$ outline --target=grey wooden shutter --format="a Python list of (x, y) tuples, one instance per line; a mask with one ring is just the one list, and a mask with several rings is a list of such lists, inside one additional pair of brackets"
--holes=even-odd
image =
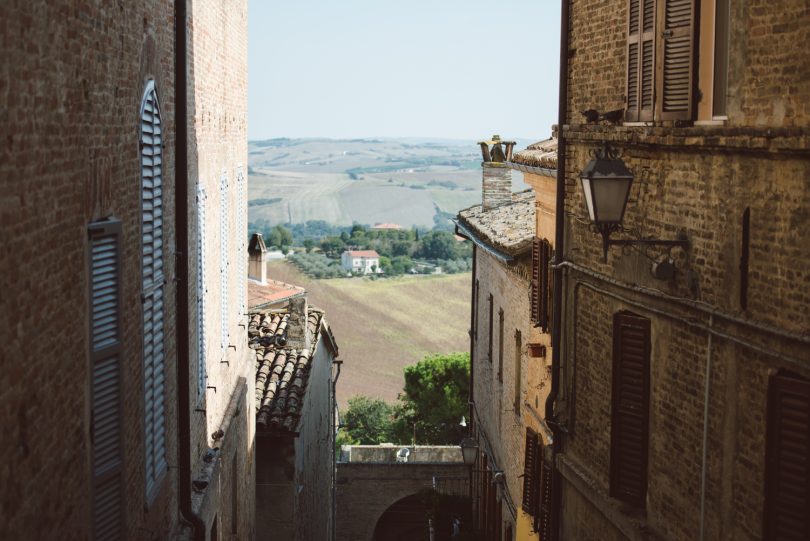
[(491, 293), (488, 296), (488, 361), (492, 364), (493, 356), (493, 330), (494, 308), (494, 299)]
[(93, 490), (93, 538), (97, 540), (111, 540), (121, 538), (122, 506), (122, 464), (120, 396), (121, 383), (120, 362), (121, 347), (120, 324), (121, 274), (120, 248), (121, 223), (115, 219), (91, 224), (88, 228), (89, 248), (90, 361), (92, 378), (91, 389), (92, 418), (91, 427)]
[(223, 174), (220, 183), (220, 299), (220, 322), (221, 348), (223, 351), (229, 346), (229, 291), (228, 287), (229, 283), (229, 243), (230, 237), (228, 220), (229, 216), (228, 182), (227, 175)]
[(246, 221), (247, 217), (245, 187), (245, 177), (240, 167), (237, 172), (237, 208), (236, 220), (237, 258), (238, 262), (237, 267), (238, 292), (239, 302), (239, 314), (241, 316), (247, 313), (246, 300), (246, 289), (247, 271), (246, 266), (247, 256), (246, 252), (247, 232), (247, 228)]
[(658, 0), (664, 3), (662, 11), (661, 62), (659, 83), (660, 87), (658, 94), (661, 98), (661, 120), (692, 119), (694, 75), (694, 40), (695, 0)]
[(639, 507), (645, 507), (647, 481), (649, 406), (650, 320), (627, 312), (620, 312), (614, 315), (613, 329), (614, 337), (611, 427), (611, 475), (610, 492), (613, 497)]
[(207, 280), (206, 241), (206, 216), (207, 210), (205, 189), (198, 184), (197, 197), (197, 213), (198, 231), (197, 254), (197, 322), (198, 344), (198, 396), (202, 396), (205, 392), (207, 377), (207, 336), (206, 313)]
[(778, 541), (797, 541), (810, 539), (810, 381), (790, 374), (780, 373), (769, 377), (767, 413), (766, 449), (765, 502), (763, 517), (763, 539)]
[(163, 146), (161, 117), (154, 83), (150, 82), (147, 86), (141, 107), (142, 224), (142, 282), (143, 324), (144, 386), (145, 458), (146, 489), (148, 498), (153, 496), (158, 482), (166, 470), (165, 397), (164, 309), (163, 236), (162, 151)]
[(535, 515), (536, 509), (535, 505), (536, 499), (536, 484), (535, 479), (538, 472), (536, 471), (538, 448), (537, 444), (538, 436), (531, 428), (527, 427), (525, 441), (523, 484), (523, 490), (522, 509), (527, 513), (531, 515)]
[(654, 96), (655, 26), (656, 0), (629, 0), (628, 17), (627, 50), (626, 104), (625, 121), (649, 121), (653, 119)]

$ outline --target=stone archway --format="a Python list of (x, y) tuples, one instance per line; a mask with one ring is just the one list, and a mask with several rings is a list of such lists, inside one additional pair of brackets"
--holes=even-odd
[(422, 499), (416, 494), (405, 497), (395, 502), (384, 511), (375, 525), (373, 541), (429, 541), (429, 534), (428, 517)]

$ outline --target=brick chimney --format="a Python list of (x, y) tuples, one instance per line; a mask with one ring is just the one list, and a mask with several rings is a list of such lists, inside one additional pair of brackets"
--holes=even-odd
[(483, 210), (487, 211), (512, 202), (511, 168), (507, 164), (511, 159), (515, 141), (502, 141), (498, 135), (493, 135), (491, 140), (478, 142), (481, 147), (483, 160), (482, 165), (483, 174), (482, 183), (482, 202)]
[(308, 317), (308, 307), (306, 295), (302, 297), (291, 299), (288, 306), (289, 314), (289, 318), (287, 328), (287, 338), (286, 347), (293, 349), (299, 352), (305, 349), (309, 350), (311, 346), (310, 337), (307, 331)]
[(265, 257), (267, 250), (261, 233), (254, 233), (251, 237), (248, 249), (249, 258), (248, 277), (263, 284), (267, 282), (267, 269)]

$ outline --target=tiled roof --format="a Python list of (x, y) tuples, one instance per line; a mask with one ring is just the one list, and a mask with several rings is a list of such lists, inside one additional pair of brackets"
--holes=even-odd
[(392, 223), (378, 223), (371, 227), (372, 230), (401, 230), (402, 226), (398, 224)]
[(380, 258), (379, 254), (373, 250), (350, 250), (346, 252), (352, 257), (375, 258)]
[(482, 205), (477, 205), (459, 212), (458, 217), (459, 222), (468, 228), (482, 241), (499, 251), (512, 256), (518, 255), (531, 249), (531, 243), (535, 233), (535, 196), (532, 190), (525, 191), (512, 194), (513, 202), (487, 211), (483, 210)]
[(514, 154), (512, 158), (512, 163), (534, 167), (539, 167), (549, 169), (557, 169), (557, 139), (551, 138), (529, 145), (526, 149)]
[(267, 311), (252, 315), (248, 330), (249, 347), (254, 350), (256, 357), (255, 365), (256, 371), (255, 393), (256, 399), (256, 422), (258, 430), (293, 432), (297, 431), (298, 424), (310, 373), (312, 358), (320, 334), (323, 318), (323, 311), (311, 308), (307, 312), (307, 333), (309, 337), (310, 350), (297, 350), (284, 347), (282, 338), (289, 323), (289, 314), (286, 310), (280, 311)]
[(255, 280), (248, 279), (248, 309), (257, 309), (302, 295), (306, 293), (305, 289), (300, 287), (273, 280), (268, 280), (263, 284)]

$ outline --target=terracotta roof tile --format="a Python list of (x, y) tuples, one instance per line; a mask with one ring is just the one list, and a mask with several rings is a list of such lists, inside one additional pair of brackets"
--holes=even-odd
[(526, 149), (514, 154), (512, 158), (513, 163), (534, 167), (540, 167), (550, 169), (557, 169), (557, 139), (551, 138), (546, 140), (531, 144)]
[(380, 257), (378, 253), (374, 250), (348, 250), (347, 252), (350, 256), (355, 257), (376, 258)]
[(289, 320), (289, 314), (286, 310), (274, 311), (269, 310), (252, 315), (248, 329), (249, 346), (255, 353), (256, 382), (255, 387), (257, 429), (268, 431), (296, 431), (308, 382), (313, 352), (317, 344), (323, 320), (323, 312), (312, 307), (308, 311), (307, 328), (311, 350), (298, 351), (285, 347), (285, 333)]
[(306, 293), (305, 289), (300, 287), (273, 280), (268, 280), (263, 284), (255, 280), (248, 279), (248, 309), (258, 309), (290, 299)]
[(535, 196), (532, 190), (525, 191), (512, 194), (513, 202), (487, 211), (483, 210), (482, 205), (477, 205), (459, 212), (458, 219), (461, 223), (470, 229), (483, 241), (498, 250), (512, 256), (518, 255), (531, 249), (531, 243), (535, 233)]

